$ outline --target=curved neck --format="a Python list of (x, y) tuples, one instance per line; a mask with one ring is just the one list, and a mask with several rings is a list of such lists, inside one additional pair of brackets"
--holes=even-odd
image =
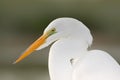
[(71, 59), (81, 58), (82, 57), (86, 54), (88, 45), (83, 41), (82, 40), (74, 39), (62, 39), (58, 41), (53, 44), (50, 50), (49, 59), (49, 71), (51, 80), (71, 80), (72, 78), (72, 66), (70, 62)]

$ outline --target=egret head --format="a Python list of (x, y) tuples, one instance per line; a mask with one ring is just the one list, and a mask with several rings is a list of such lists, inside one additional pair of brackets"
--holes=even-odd
[(58, 40), (63, 38), (67, 38), (69, 37), (78, 39), (78, 38), (83, 40), (89, 45), (93, 44), (92, 43), (92, 38), (91, 34), (89, 30), (84, 24), (77, 20), (73, 18), (59, 18), (54, 20), (48, 25), (48, 26), (45, 30), (42, 36), (39, 38), (31, 45), (30, 46), (15, 62), (16, 63), (20, 61), (26, 57), (34, 51), (37, 50), (39, 50), (46, 47), (52, 43)]

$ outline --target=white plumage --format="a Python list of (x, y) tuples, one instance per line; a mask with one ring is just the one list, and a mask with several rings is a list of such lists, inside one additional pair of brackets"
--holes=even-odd
[[(33, 49), (39, 50), (45, 47), (46, 47), (52, 43), (54, 43), (53, 44), (50, 49), (49, 58), (49, 71), (51, 80), (120, 80), (120, 67), (118, 63), (106, 52), (99, 50), (90, 50), (89, 52), (87, 48), (92, 44), (92, 36), (89, 30), (84, 24), (77, 20), (72, 18), (59, 18), (51, 22), (45, 30), (43, 36), (46, 35), (47, 35), (44, 40), (43, 37), (40, 41), (43, 39), (44, 41), (44, 42), (37, 47)], [(31, 48), (28, 48), (23, 55), (27, 53), (30, 49)], [(32, 45), (36, 44), (37, 43), (33, 43)], [(22, 59), (19, 60), (15, 62), (18, 62)], [(31, 53), (30, 51), (29, 53)]]

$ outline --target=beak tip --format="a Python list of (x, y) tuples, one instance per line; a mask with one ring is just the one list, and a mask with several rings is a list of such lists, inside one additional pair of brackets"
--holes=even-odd
[(18, 62), (15, 61), (11, 64), (16, 64)]
[(18, 59), (11, 64), (16, 64), (21, 61)]
[(14, 64), (16, 64), (16, 62), (11, 63)]
[(45, 35), (43, 36), (42, 36), (35, 41), (32, 45), (31, 44), (29, 48), (28, 46), (28, 48), (18, 59), (14, 62), (12, 63), (15, 64), (19, 62), (25, 58), (33, 52), (41, 45), (44, 43), (47, 36)]

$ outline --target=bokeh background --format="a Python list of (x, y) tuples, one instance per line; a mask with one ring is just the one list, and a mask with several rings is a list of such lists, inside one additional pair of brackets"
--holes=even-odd
[(40, 51), (38, 51), (28, 57), (21, 62), (17, 64), (12, 64), (23, 51), (35, 40), (42, 34), (42, 32), (47, 25), (54, 19), (61, 17), (72, 17), (80, 20), (81, 21), (90, 28), (91, 31), (94, 38), (93, 46), (89, 49), (99, 49), (104, 50), (108, 52), (120, 63), (120, 11), (120, 0), (0, 0), (0, 80), (50, 80), (49, 77), (47, 64), (49, 47)]

